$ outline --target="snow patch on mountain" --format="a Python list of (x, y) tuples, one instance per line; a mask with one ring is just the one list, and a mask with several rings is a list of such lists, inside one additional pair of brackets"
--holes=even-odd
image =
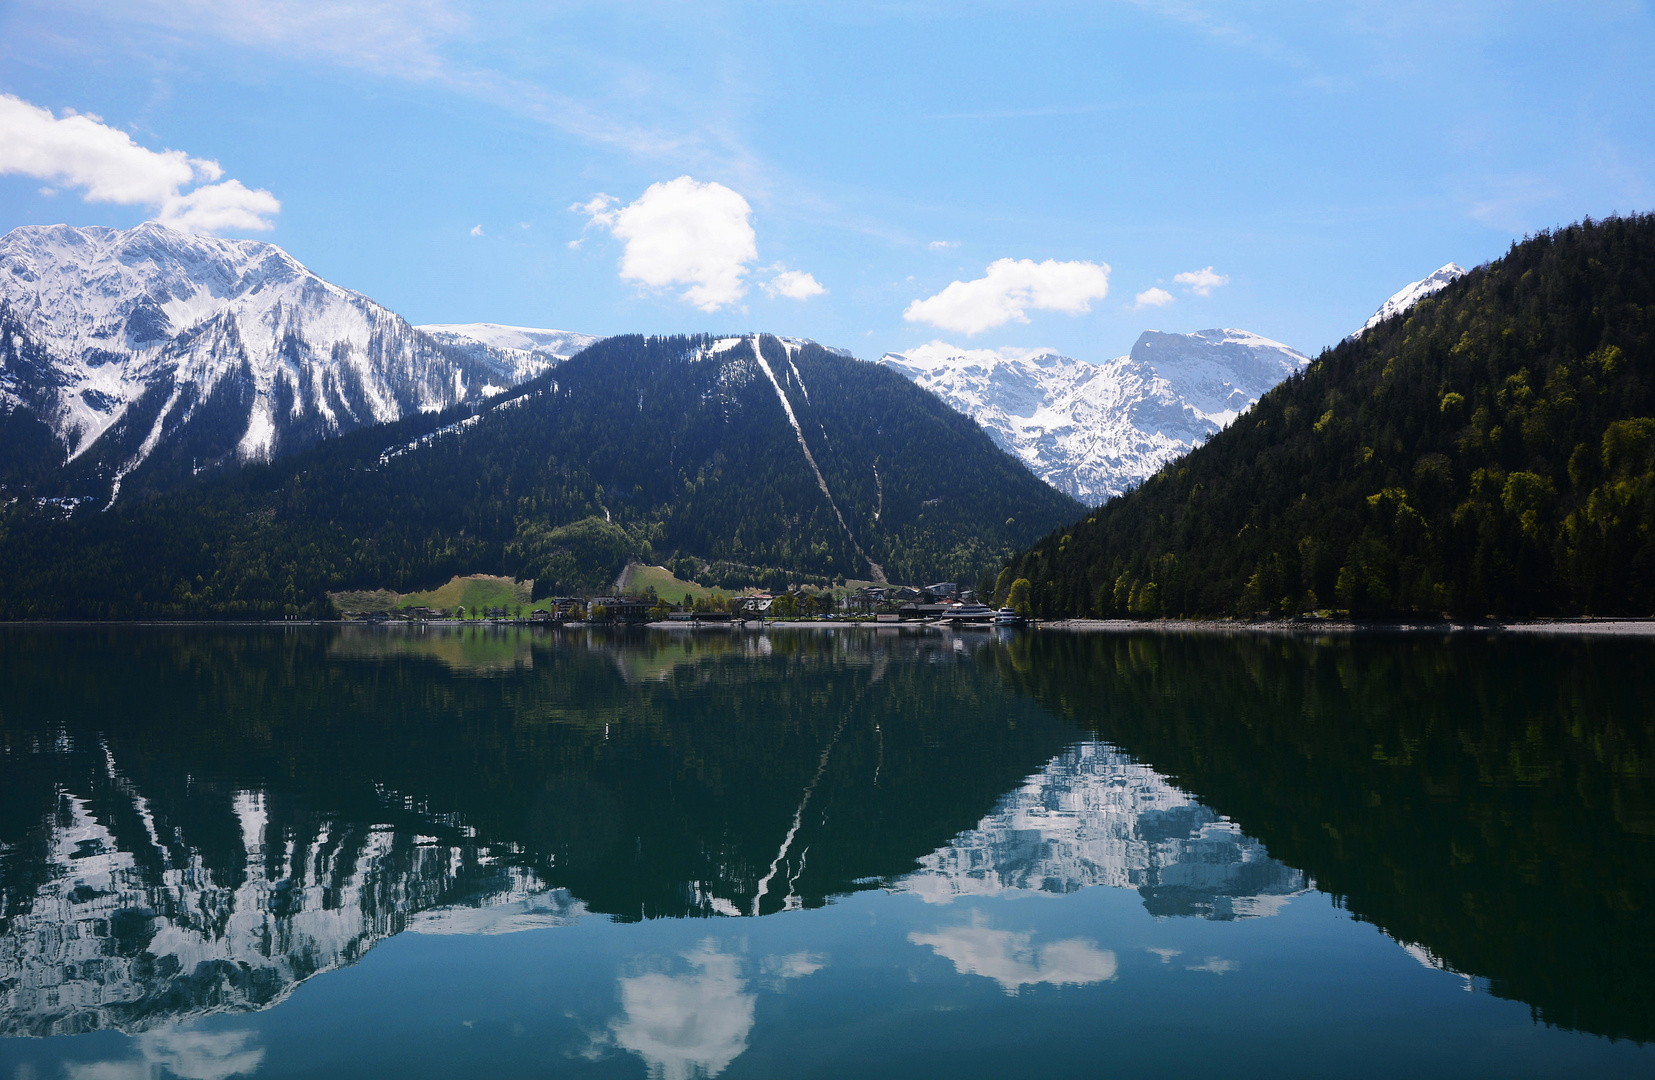
[(1420, 300), (1434, 294), (1464, 275), (1467, 271), (1456, 263), (1450, 262), (1425, 278), (1411, 283), (1391, 296), (1362, 326), (1351, 334), (1351, 338), (1359, 338), (1368, 330), (1388, 319), (1405, 312)]
[[(464, 324), (424, 324), (414, 327), (439, 343), (465, 352), (479, 361), (509, 368), (515, 382), (530, 378), (563, 360), (570, 358), (601, 339), (597, 336), (568, 331), (480, 322)], [(505, 387), (486, 386), (482, 391), (486, 396)]]
[(938, 341), (901, 353), (887, 353), (881, 360), (978, 422), (996, 444), (1024, 462), (1037, 476), (1088, 505), (1097, 505), (1143, 481), (1168, 460), (1191, 449), (1228, 424), (1273, 386), (1310, 363), (1307, 357), (1281, 343), (1238, 329), (1211, 329), (1187, 335), (1145, 331), (1129, 355), (1095, 364), (1045, 350), (963, 349)]

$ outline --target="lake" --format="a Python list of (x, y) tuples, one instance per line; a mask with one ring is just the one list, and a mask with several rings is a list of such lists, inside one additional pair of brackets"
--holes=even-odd
[(1382, 636), (1318, 640), (1260, 636), (866, 629), (691, 633), (341, 628), (0, 628), (0, 1078), (452, 1077), (1229, 1076), (1646, 1076), (1655, 1064), (1655, 641)]

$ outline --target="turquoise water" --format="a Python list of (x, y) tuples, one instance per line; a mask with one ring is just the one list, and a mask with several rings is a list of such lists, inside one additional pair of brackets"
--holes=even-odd
[(1388, 639), (1319, 642), (1250, 637), (881, 631), (586, 635), (522, 629), (0, 630), (0, 1077), (567, 1076), (1396, 1076), (1651, 1075), (1655, 1070), (1655, 675), (1647, 642)]

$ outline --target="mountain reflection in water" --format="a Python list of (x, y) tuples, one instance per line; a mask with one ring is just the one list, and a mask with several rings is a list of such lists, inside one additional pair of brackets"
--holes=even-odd
[[(182, 1021), (273, 1007), (310, 977), (351, 964), (396, 933), (482, 934), (567, 925), (593, 913), (616, 919), (771, 914), (878, 887), (943, 905), (1017, 893), (1065, 895), (1097, 885), (1136, 890), (1148, 914), (1225, 921), (1267, 916), (1316, 887), (1403, 942), (1422, 962), (1480, 977), (1495, 994), (1527, 1001), (1547, 1023), (1638, 1040), (1650, 1038), (1651, 746), (1647, 647), (1636, 643), (1300, 643), (1256, 639), (907, 634), (558, 635), (526, 631), (5, 631), (0, 650), (0, 1036), (127, 1031), (145, 1063), (193, 1053), (222, 1077), (256, 1068), (264, 1051), (239, 1034), (173, 1028)], [(748, 1047), (758, 990), (819, 978), (831, 959), (809, 949), (746, 959), (713, 938), (616, 978), (617, 1018), (590, 1034), (589, 1056), (621, 1049), (665, 1077), (717, 1075)], [(1104, 984), (1119, 977), (1120, 956), (1098, 940), (995, 926), (978, 914), (906, 937), (911, 944), (1005, 990)]]

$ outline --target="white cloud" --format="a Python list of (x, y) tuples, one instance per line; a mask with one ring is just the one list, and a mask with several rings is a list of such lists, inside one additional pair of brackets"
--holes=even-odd
[(1167, 305), (1174, 301), (1172, 294), (1158, 287), (1153, 287), (1135, 295), (1135, 306), (1140, 309), (1151, 306), (1158, 307)]
[[(177, 150), (152, 151), (134, 142), (128, 134), (107, 125), (95, 116), (68, 112), (60, 118), (13, 95), (0, 95), (0, 174), (25, 175), (66, 187), (83, 189), (83, 200), (153, 208), (163, 224), (192, 231), (267, 230), (273, 227), (267, 218), (279, 212), (280, 203), (269, 191), (249, 189), (235, 179), (220, 182), (224, 171), (215, 161), (193, 158)], [(184, 188), (203, 181), (207, 182), (185, 193)]]
[(601, 194), (570, 209), (587, 217), (589, 224), (604, 227), (625, 243), (619, 276), (649, 288), (688, 285), (680, 297), (708, 313), (736, 303), (746, 294), (748, 265), (757, 258), (756, 235), (750, 221), (751, 207), (740, 194), (716, 182), (701, 183), (688, 176), (653, 184), (634, 202), (619, 208), (617, 199)]
[(1044, 983), (1054, 985), (1074, 984), (1081, 985), (1115, 979), (1118, 960), (1112, 951), (1098, 949), (1094, 943), (1081, 939), (1066, 939), (1035, 948), (1030, 945), (1031, 933), (996, 930), (984, 925), (948, 927), (931, 934), (911, 933), (907, 936), (912, 943), (932, 948), (935, 953), (951, 961), (959, 973), (984, 976), (995, 980), (1009, 994), (1014, 994), (1023, 986)]
[(935, 240), (929, 243), (928, 248), (933, 251), (950, 249), (960, 246), (958, 241)]
[(470, 230), (470, 235), (474, 237), (481, 237), (485, 235), (483, 226), (479, 223)]
[(1189, 291), (1200, 296), (1209, 296), (1214, 288), (1228, 284), (1230, 280), (1228, 276), (1215, 273), (1212, 265), (1200, 270), (1176, 274), (1174, 280), (1189, 287)]
[(1186, 970), (1193, 971), (1204, 971), (1219, 975), (1223, 975), (1238, 970), (1239, 965), (1236, 961), (1224, 959), (1219, 957), (1207, 957), (1202, 964), (1186, 965)]
[(969, 282), (955, 281), (932, 297), (912, 302), (904, 312), (905, 321), (930, 323), (941, 328), (971, 335), (1014, 321), (1028, 323), (1026, 309), (1058, 311), (1075, 316), (1089, 311), (1091, 302), (1107, 296), (1110, 268), (1103, 263), (1017, 260), (1006, 258), (990, 264), (983, 277)]
[(186, 231), (213, 234), (229, 231), (268, 230), (274, 226), (266, 219), (280, 211), (281, 204), (268, 190), (249, 190), (239, 180), (231, 179), (218, 184), (202, 186), (187, 193), (170, 198), (163, 203), (159, 219), (163, 224)]
[(783, 270), (769, 281), (761, 283), (761, 288), (771, 297), (779, 296), (802, 301), (828, 292), (809, 272)]

